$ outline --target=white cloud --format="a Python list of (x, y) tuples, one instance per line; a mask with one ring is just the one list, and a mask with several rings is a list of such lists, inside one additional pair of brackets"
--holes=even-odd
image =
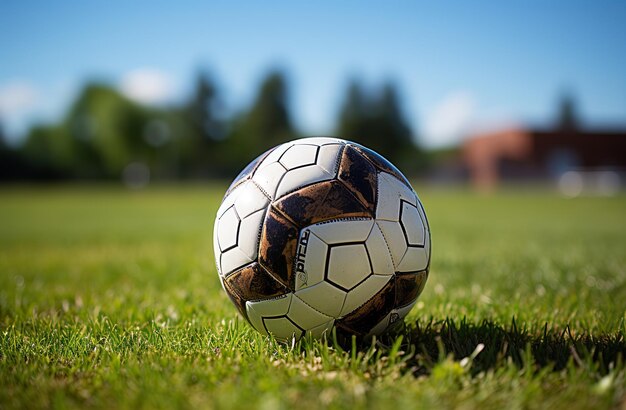
[(150, 68), (143, 68), (135, 70), (129, 72), (123, 76), (120, 86), (121, 91), (128, 97), (138, 102), (146, 104), (156, 104), (164, 102), (171, 98), (174, 90), (173, 83), (170, 77), (165, 73), (159, 70)]
[(0, 87), (0, 117), (5, 118), (10, 121), (16, 117), (21, 116), (27, 113), (35, 107), (39, 101), (39, 94), (34, 86), (28, 82), (24, 81), (13, 81), (1, 86)]
[(457, 91), (447, 95), (430, 111), (426, 117), (424, 124), (424, 137), (423, 141), (430, 147), (438, 147), (451, 145), (459, 143), (468, 131), (476, 115), (477, 104), (474, 98), (470, 93), (463, 91)]
[(20, 136), (24, 135), (37, 112), (40, 111), (43, 101), (41, 93), (31, 82), (21, 80), (14, 80), (0, 85), (0, 127), (2, 127), (2, 131), (11, 142), (17, 141)]

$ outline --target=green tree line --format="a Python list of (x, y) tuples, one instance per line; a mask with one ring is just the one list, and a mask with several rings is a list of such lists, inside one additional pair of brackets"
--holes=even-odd
[[(215, 81), (205, 73), (199, 74), (191, 93), (184, 102), (176, 106), (160, 107), (141, 105), (127, 98), (112, 86), (100, 83), (87, 83), (58, 123), (34, 125), (20, 146), (9, 147), (0, 133), (0, 180), (105, 179), (119, 178), (130, 164), (139, 163), (148, 168), (152, 179), (176, 179), (232, 176), (258, 154), (275, 145), (303, 136), (295, 126), (290, 106), (288, 81), (282, 71), (271, 71), (262, 81), (250, 107), (230, 116), (224, 116), (222, 95)], [(404, 117), (398, 92), (393, 83), (387, 83), (371, 93), (358, 81), (352, 81), (347, 88), (337, 118), (334, 135), (361, 143), (377, 151), (411, 174), (423, 170), (424, 162), (413, 131)]]

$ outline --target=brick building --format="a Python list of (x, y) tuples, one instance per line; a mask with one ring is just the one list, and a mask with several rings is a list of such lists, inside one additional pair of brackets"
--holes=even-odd
[(473, 136), (465, 141), (462, 152), (464, 164), (473, 185), (479, 188), (486, 189), (493, 187), (500, 182), (523, 181), (537, 181), (555, 179), (569, 171), (610, 171), (623, 175), (626, 171), (626, 130), (578, 130), (574, 128), (564, 127), (559, 129), (547, 130), (513, 128)]

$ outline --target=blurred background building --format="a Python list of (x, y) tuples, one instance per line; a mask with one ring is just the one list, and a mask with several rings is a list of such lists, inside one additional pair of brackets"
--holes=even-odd
[(469, 183), (481, 189), (491, 189), (501, 183), (555, 183), (565, 193), (615, 193), (624, 186), (626, 163), (626, 5), (615, 2), (554, 2), (507, 4), (480, 2), (468, 5), (352, 2), (298, 5), (286, 2), (253, 5), (190, 3), (163, 5), (139, 2), (99, 5), (68, 2), (57, 5), (12, 2), (0, 4), (0, 181), (122, 180), (133, 188), (154, 181), (232, 177), (251, 159), (273, 145), (306, 135), (334, 135), (361, 142), (394, 161), (406, 174), (433, 183)]
[(562, 101), (560, 115), (554, 125), (549, 128), (518, 127), (501, 129), (493, 131), (469, 136), (463, 145), (463, 164), (473, 186), (482, 189), (492, 189), (499, 183), (557, 181), (562, 191), (567, 194), (576, 195), (585, 190), (591, 193), (614, 195), (620, 188), (622, 178), (626, 175), (626, 128), (605, 128), (582, 129), (575, 113), (573, 100), (567, 98)]

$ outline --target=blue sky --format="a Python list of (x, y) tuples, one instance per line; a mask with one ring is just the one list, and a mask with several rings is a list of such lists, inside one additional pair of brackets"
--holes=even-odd
[(178, 102), (188, 93), (195, 73), (202, 68), (209, 69), (221, 85), (228, 106), (235, 111), (249, 103), (262, 76), (273, 67), (285, 68), (289, 75), (295, 120), (304, 133), (330, 134), (347, 81), (355, 76), (373, 89), (387, 78), (397, 83), (404, 101), (405, 115), (424, 142), (431, 146), (445, 145), (478, 128), (515, 123), (547, 124), (553, 116), (559, 95), (567, 90), (576, 96), (583, 121), (591, 125), (626, 123), (626, 2), (582, 1), (458, 2), (292, 2), (66, 2), (8, 1), (0, 3), (0, 120), (11, 135), (20, 135), (32, 121), (51, 121), (61, 115), (83, 84), (90, 79), (106, 80), (140, 101), (159, 103)]

